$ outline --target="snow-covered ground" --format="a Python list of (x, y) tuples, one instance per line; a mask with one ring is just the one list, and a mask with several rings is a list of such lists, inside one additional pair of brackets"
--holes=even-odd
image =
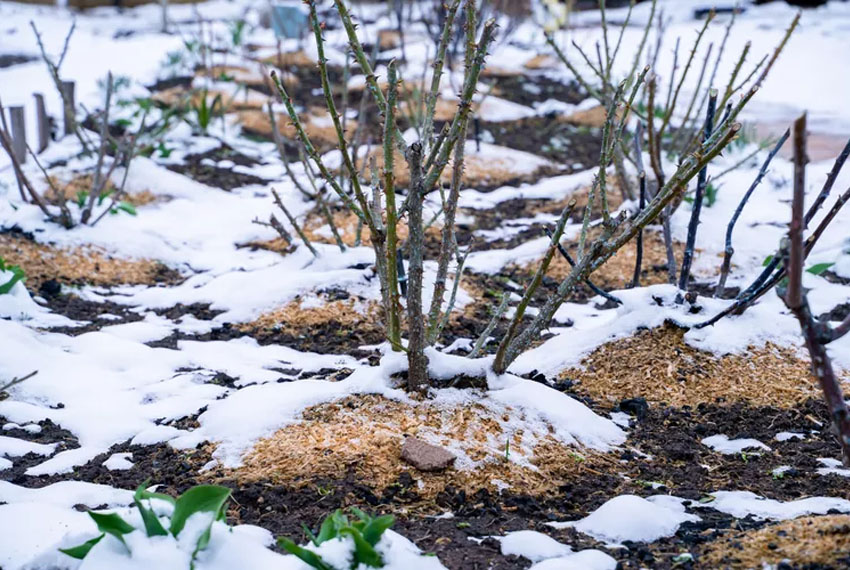
[[(370, 248), (317, 244), (318, 258), (302, 247), (287, 255), (236, 246), (276, 236), (251, 220), (268, 218), (274, 186), (297, 217), (310, 208), (287, 177), (273, 145), (241, 138), (237, 126), (214, 123), (207, 138), (194, 136), (185, 124), (170, 133), (175, 149), (168, 158), (137, 158), (130, 167), (127, 191), (148, 191), (167, 200), (140, 208), (138, 216), (107, 216), (99, 225), (65, 230), (45, 220), (37, 207), (21, 203), (8, 159), (0, 156), (0, 221), (57, 246), (94, 245), (118, 257), (156, 259), (183, 274), (185, 281), (169, 286), (81, 287), (78, 296), (125, 306), (144, 318), (77, 335), (47, 331), (52, 327), (81, 325), (48, 310), (20, 284), (0, 300), (0, 382), (38, 370), (38, 375), (14, 387), (0, 405), (0, 416), (27, 430), (48, 419), (76, 437), (80, 447), (56, 453), (56, 448), (0, 435), (0, 475), (28, 452), (44, 457), (26, 476), (67, 474), (121, 442), (189, 449), (207, 441), (216, 443), (215, 462), (235, 467), (255, 442), (298, 420), (303, 409), (354, 394), (377, 394), (405, 402), (409, 396), (392, 385), (391, 375), (405, 368), (397, 354), (386, 354), (378, 367), (348, 355), (307, 353), (286, 346), (262, 345), (248, 337), (224, 341), (179, 340), (176, 349), (147, 346), (178, 332), (203, 334), (226, 323), (244, 323), (331, 284), (371, 301), (381, 295), (368, 267), (375, 257)], [(519, 376), (535, 370), (551, 376), (576, 365), (600, 344), (672, 320), (688, 326), (726, 307), (729, 301), (702, 299), (704, 311), (696, 316), (676, 302), (673, 286), (657, 285), (615, 292), (624, 304), (612, 310), (568, 302), (555, 315), (558, 322), (574, 322), (519, 358), (505, 376), (488, 375), (488, 389), (474, 398), (493, 409), (523, 411), (523, 428), (542, 437), (548, 430), (562, 443), (606, 451), (623, 444), (628, 432), (570, 396)], [(132, 491), (70, 480), (34, 490), (0, 480), (0, 568), (187, 568), (192, 548), (168, 537), (151, 546), (141, 534), (128, 536), (133, 565), (118, 540), (104, 541), (82, 565), (57, 551), (95, 536), (94, 524), (75, 504), (131, 515)], [(760, 122), (786, 122), (806, 109), (812, 130), (831, 135), (850, 133), (850, 75), (845, 58), (850, 51), (850, 4), (834, 1), (804, 13), (800, 26), (744, 118)], [(182, 48), (181, 36), (160, 33), (160, 7), (149, 5), (130, 10), (97, 9), (76, 15), (76, 28), (61, 74), (77, 81), (77, 100), (89, 110), (102, 105), (103, 91), (98, 85), (108, 71), (132, 79), (125, 95), (142, 94), (160, 76), (168, 53)], [(698, 520), (697, 509), (712, 508), (737, 517), (752, 516), (777, 520), (830, 511), (850, 512), (850, 501), (822, 496), (786, 504), (739, 491), (720, 490), (705, 504), (667, 496), (616, 496), (583, 519), (560, 523), (605, 543), (654, 540), (675, 534), (681, 524)], [(777, 158), (736, 225), (734, 269), (727, 286), (746, 286), (775, 251), (789, 218), (791, 162)], [(722, 355), (769, 343), (802, 349), (798, 323), (771, 293), (743, 315), (684, 335), (690, 345)], [(307, 568), (294, 557), (273, 552), (271, 533), (259, 527), (214, 523), (210, 545), (195, 568)], [(705, 278), (717, 274), (727, 223), (766, 155), (764, 151), (720, 181), (716, 203), (703, 209), (694, 273)], [(0, 4), (0, 54), (39, 55), (29, 21), (39, 27), (49, 53), (59, 53), (70, 21), (66, 9), (4, 2)], [(250, 185), (225, 193), (165, 168), (189, 154), (215, 148), (222, 141), (263, 163), (243, 170), (274, 183)], [(616, 561), (600, 550), (575, 550), (538, 533), (501, 536), (502, 553), (527, 557), (537, 570), (564, 568), (614, 569)], [(594, 171), (584, 171), (483, 192), (471, 187), (461, 192), (460, 207), (484, 210), (515, 198), (558, 200), (590, 184)], [(5, 106), (25, 105), (31, 142), (35, 140), (34, 92), (45, 93), (48, 109), (58, 114), (59, 99), (42, 61), (0, 69), (0, 98)], [(736, 55), (750, 41), (754, 61), (772, 51), (795, 12), (782, 2), (747, 9), (725, 49)], [(170, 7), (170, 18), (186, 34), (200, 13), (220, 33), (228, 18), (258, 19), (250, 1), (218, 1)], [(836, 275), (850, 279), (849, 209), (844, 210), (821, 239), (808, 264), (829, 264)], [(480, 249), (469, 256), (467, 268), (479, 273), (497, 273), (508, 265), (532, 263), (544, 254), (549, 239), (539, 237), (512, 249)], [(539, 28), (527, 22), (489, 56), (501, 68), (518, 68), (545, 46)], [(444, 567), (402, 536), (389, 532), (379, 546), (390, 569), (436, 569)], [(804, 280), (816, 315), (850, 299), (849, 289), (807, 272)], [(690, 14), (705, 1), (659, 1), (671, 21), (668, 34), (688, 44), (699, 25)], [(485, 143), (479, 152), (470, 143), (467, 155), (511, 166), (525, 175), (549, 161)], [(450, 378), (462, 373), (487, 374), (489, 358), (471, 360), (432, 352), (432, 375)], [(480, 109), (487, 121), (544, 115), (553, 105), (524, 106), (492, 97)], [(187, 315), (174, 321), (153, 310), (202, 302), (221, 312), (208, 322)], [(306, 372), (346, 368), (354, 371), (342, 381), (315, 379), (279, 382), (281, 367)], [(567, 37), (588, 48), (600, 38), (595, 12), (576, 15), (580, 27)], [(767, 447), (763, 442), (718, 435), (703, 442), (724, 453)], [(807, 203), (819, 191), (833, 161), (810, 163), (807, 178)], [(638, 42), (650, 6), (641, 3), (623, 39), (624, 49)], [(70, 136), (41, 155), (45, 165), (72, 157), (78, 149)], [(829, 346), (838, 367), (850, 370), (850, 334)], [(738, 162), (754, 148), (749, 146), (731, 150), (711, 165), (711, 174)], [(691, 208), (684, 204), (672, 218), (673, 237), (684, 242)], [(423, 68), (426, 51), (422, 40), (407, 45), (408, 69)], [(339, 29), (327, 32), (331, 62), (344, 60)], [(185, 429), (163, 424), (197, 414), (199, 428)], [(672, 67), (672, 49), (668, 46), (659, 54), (659, 75)], [(270, 30), (256, 29), (250, 41), (273, 47)], [(206, 382), (220, 372), (237, 379), (233, 388)], [(455, 404), (468, 397), (448, 389), (434, 398)], [(838, 177), (834, 192), (843, 192), (850, 184), (850, 167)], [(724, 27), (716, 24), (704, 41), (719, 44)], [(127, 468), (133, 457), (110, 458), (110, 469)], [(460, 290), (457, 311), (475, 300), (471, 292)], [(371, 35), (389, 22), (382, 16), (362, 31)], [(727, 77), (735, 58), (727, 58), (717, 77)], [(581, 227), (570, 223), (564, 236), (576, 237)], [(610, 21), (622, 21), (624, 10), (610, 10)], [(426, 281), (434, 279), (436, 264), (428, 263)], [(558, 69), (551, 76), (569, 81), (569, 72)], [(351, 545), (346, 542), (337, 556), (351, 556)], [(39, 171), (30, 160), (26, 170), (36, 179)], [(489, 238), (512, 231), (501, 226)], [(376, 6), (359, 8), (380, 15)]]

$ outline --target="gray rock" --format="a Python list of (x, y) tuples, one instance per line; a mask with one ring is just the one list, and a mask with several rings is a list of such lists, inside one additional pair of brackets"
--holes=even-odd
[(456, 456), (445, 449), (425, 442), (415, 437), (407, 437), (402, 447), (401, 455), (402, 459), (422, 471), (438, 471), (446, 469), (454, 463)]

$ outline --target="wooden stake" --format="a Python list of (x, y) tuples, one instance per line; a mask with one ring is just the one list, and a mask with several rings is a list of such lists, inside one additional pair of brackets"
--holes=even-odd
[(24, 106), (11, 106), (9, 110), (13, 148), (16, 157), (21, 164), (25, 163), (27, 155), (27, 148), (25, 122), (24, 110)]
[(66, 135), (74, 133), (76, 122), (75, 116), (74, 115), (76, 107), (75, 98), (75, 81), (62, 81), (62, 94), (63, 98), (66, 102), (63, 113), (64, 133)]
[(41, 153), (47, 148), (50, 135), (50, 127), (43, 94), (39, 93), (35, 93), (34, 96), (36, 103), (37, 123), (38, 141), (37, 152)]

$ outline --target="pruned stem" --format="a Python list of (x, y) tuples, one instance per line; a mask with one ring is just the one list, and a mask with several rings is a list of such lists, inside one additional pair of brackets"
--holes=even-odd
[[(687, 291), (699, 222), (707, 178), (707, 165), (700, 170), (697, 178), (697, 182), (687, 237), (680, 274), (679, 289), (683, 291)], [(706, 141), (712, 133), (717, 100), (717, 90), (712, 90), (709, 99), (704, 128), (703, 140)]]
[(786, 141), (790, 134), (790, 128), (783, 135), (768, 155), (759, 172), (756, 178), (742, 198), (727, 226), (725, 241), (724, 257), (720, 273), (719, 281), (713, 297), (722, 297), (724, 293), (726, 281), (731, 267), (731, 259), (734, 254), (734, 250), (732, 240), (733, 231), (738, 219), (751, 196), (763, 179), (772, 160)]
[(294, 218), (285, 206), (279, 195), (275, 189), (271, 190), (276, 204), (285, 215), (305, 245), (313, 255), (315, 257), (319, 257), (318, 253), (312, 245), (308, 237), (304, 233), (302, 229)]

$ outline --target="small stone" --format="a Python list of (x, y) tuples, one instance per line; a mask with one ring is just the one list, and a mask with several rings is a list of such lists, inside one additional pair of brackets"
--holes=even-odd
[(415, 437), (407, 437), (402, 447), (401, 455), (402, 459), (422, 471), (438, 471), (446, 469), (454, 463), (456, 456), (445, 449), (425, 442)]

